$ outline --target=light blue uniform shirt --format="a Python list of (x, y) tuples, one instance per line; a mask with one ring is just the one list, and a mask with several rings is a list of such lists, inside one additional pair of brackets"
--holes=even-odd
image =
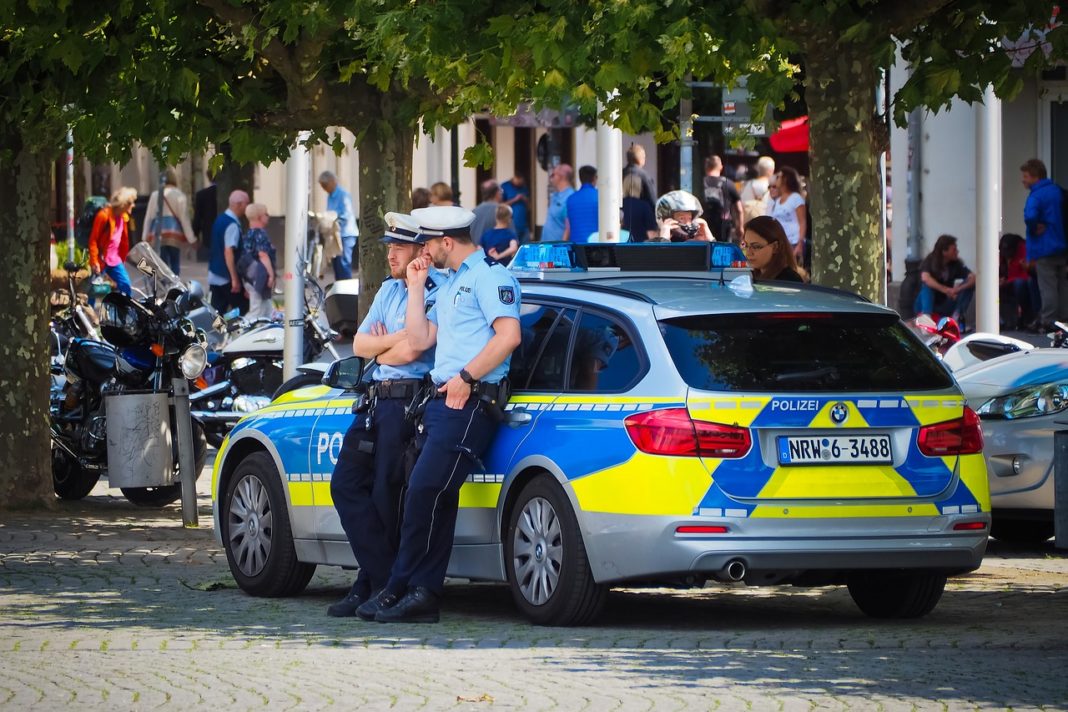
[(341, 238), (358, 237), (358, 231), (351, 196), (349, 192), (337, 185), (333, 192), (328, 194), (326, 208), (337, 213)]
[[(458, 374), (486, 345), (495, 334), (492, 325), (497, 318), (504, 317), (520, 319), (520, 291), (518, 283), (510, 271), (478, 250), (465, 260), (448, 283), (439, 289), (436, 306), (428, 315), (429, 320), (437, 325), (437, 343), (434, 367), (429, 373), (435, 383), (442, 384)], [(511, 357), (510, 353), (503, 363), (480, 379), (489, 383), (497, 383), (508, 373)]]
[[(358, 333), (370, 334), (372, 325), (377, 322), (381, 322), (391, 334), (405, 327), (408, 296), (408, 290), (404, 279), (391, 279), (384, 282), (378, 292), (364, 320), (358, 328)], [(379, 364), (375, 369), (371, 378), (376, 381), (402, 379), (421, 378), (434, 366), (435, 352), (432, 348), (421, 354), (419, 358), (408, 364), (398, 366)], [(426, 308), (428, 312), (432, 310), (440, 288), (447, 281), (447, 275), (432, 271), (428, 277), (425, 295)]]

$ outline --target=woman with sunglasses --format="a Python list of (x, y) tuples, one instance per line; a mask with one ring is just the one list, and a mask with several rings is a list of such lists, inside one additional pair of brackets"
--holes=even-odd
[(782, 226), (775, 218), (768, 216), (756, 216), (745, 224), (743, 240), (741, 246), (753, 271), (754, 281), (804, 282), (798, 269), (792, 247)]

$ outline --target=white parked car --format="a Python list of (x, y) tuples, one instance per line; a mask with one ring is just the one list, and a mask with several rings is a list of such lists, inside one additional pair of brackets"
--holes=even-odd
[(1044, 542), (1053, 535), (1054, 492), (1054, 431), (1068, 428), (1068, 349), (1038, 349), (1010, 354), (962, 368), (954, 374), (968, 402), (981, 418), (985, 443), (984, 452), (988, 462), (993, 517), (992, 536), (1004, 541), (1023, 544)]

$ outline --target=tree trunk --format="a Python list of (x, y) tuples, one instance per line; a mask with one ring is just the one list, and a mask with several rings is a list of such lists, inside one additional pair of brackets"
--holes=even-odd
[(813, 240), (813, 282), (854, 292), (878, 303), (882, 303), (886, 276), (884, 247), (880, 233), (878, 150), (874, 131), (875, 93), (879, 74), (868, 53), (854, 45), (835, 41), (829, 36), (808, 37), (806, 51), (806, 98), (809, 110), (811, 173), (809, 200)]
[(218, 213), (223, 213), (228, 207), (230, 192), (240, 189), (248, 193), (250, 201), (254, 201), (255, 163), (238, 163), (230, 159), (231, 152), (230, 145), (225, 143), (218, 146), (218, 151), (226, 157), (216, 177), (217, 193), (216, 199)]
[[(384, 214), (391, 211), (409, 212), (411, 207), (412, 162), (415, 133), (413, 128), (397, 125), (391, 126), (384, 119), (378, 125), (388, 127), (388, 133), (368, 136), (359, 147), (360, 176), (359, 187), (360, 237), (358, 241), (360, 290), (358, 319), (362, 321), (383, 281), (389, 274), (385, 247), (378, 241), (384, 231)], [(389, 115), (390, 100), (387, 94), (383, 100), (381, 109), (384, 117)]]
[(29, 149), (18, 138), (1, 142), (0, 149), (10, 149), (9, 159), (0, 158), (0, 234), (3, 238), (4, 259), (0, 260), (0, 282), (6, 290), (0, 304), (0, 364), (0, 472), (0, 509), (52, 506), (55, 500), (51, 478), (49, 424), (49, 225), (50, 167), (56, 155)]

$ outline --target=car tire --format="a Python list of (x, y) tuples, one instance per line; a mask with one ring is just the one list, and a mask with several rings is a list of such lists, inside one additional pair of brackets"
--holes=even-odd
[[(150, 508), (157, 508), (166, 506), (181, 499), (181, 481), (174, 484), (156, 487), (121, 488), (122, 493), (126, 499), (136, 506)], [(204, 469), (206, 461), (207, 445), (205, 433), (199, 423), (193, 423), (193, 440), (195, 479), (199, 479)], [(175, 474), (180, 478), (180, 471), (177, 452), (177, 443), (174, 447), (175, 454), (174, 467)]]
[(321, 385), (323, 376), (319, 374), (299, 373), (299, 374), (282, 383), (274, 393), (271, 398), (272, 402), (281, 396), (292, 391), (309, 386), (317, 385)]
[(304, 589), (314, 573), (316, 565), (301, 562), (297, 559), (285, 496), (280, 476), (271, 457), (266, 452), (257, 452), (248, 456), (240, 462), (230, 479), (219, 515), (225, 551), (231, 573), (241, 589), (256, 597), (281, 597), (295, 595)]
[(933, 610), (942, 596), (947, 580), (945, 575), (929, 572), (860, 572), (852, 575), (848, 582), (848, 589), (856, 605), (867, 615), (875, 618), (894, 619), (917, 618), (925, 616)]
[(552, 626), (575, 626), (589, 624), (601, 613), (609, 588), (594, 581), (578, 523), (570, 502), (558, 484), (547, 476), (540, 476), (527, 484), (521, 492), (510, 513), (505, 544), (507, 579), (517, 607), (534, 624)]
[(1055, 535), (1053, 522), (1004, 519), (998, 519), (996, 515), (991, 525), (991, 536), (1000, 541), (1007, 544), (1029, 546), (1042, 544)]
[(100, 471), (91, 471), (80, 466), (77, 461), (61, 449), (54, 447), (51, 452), (51, 463), (53, 486), (56, 495), (62, 499), (71, 500), (80, 500), (87, 496), (92, 490), (100, 478)]

